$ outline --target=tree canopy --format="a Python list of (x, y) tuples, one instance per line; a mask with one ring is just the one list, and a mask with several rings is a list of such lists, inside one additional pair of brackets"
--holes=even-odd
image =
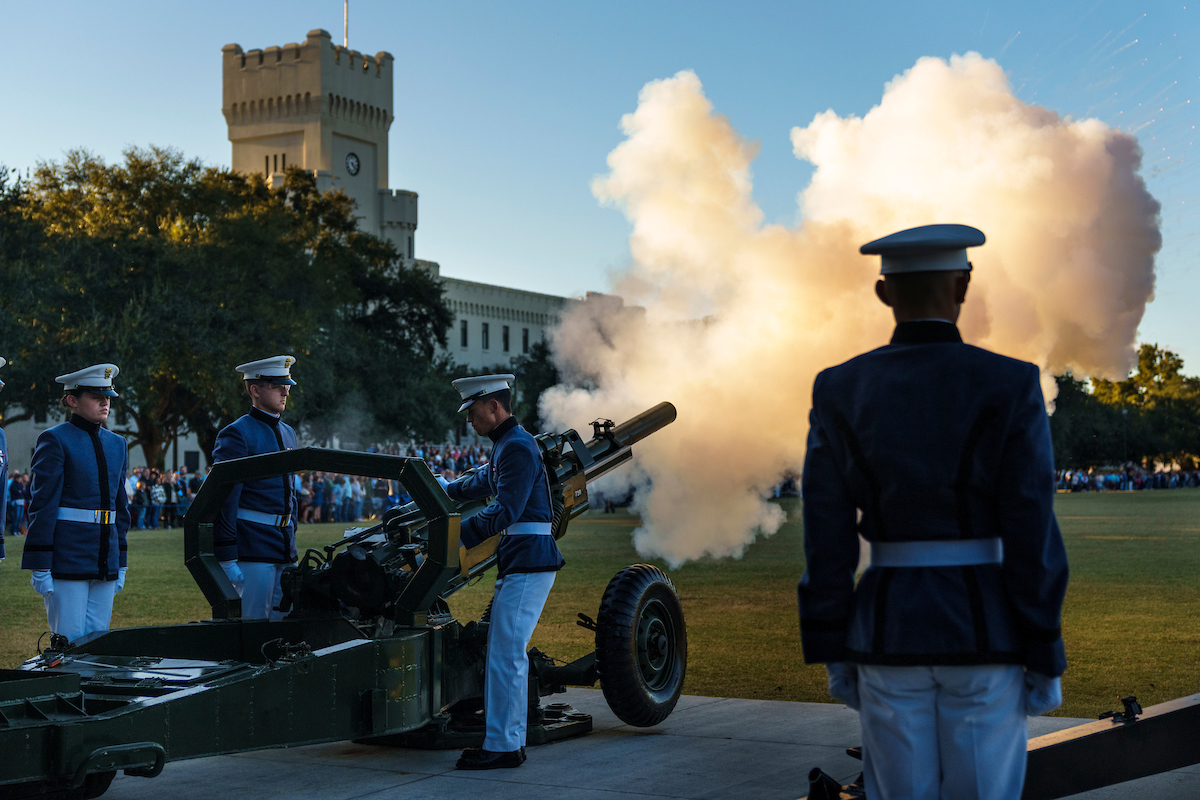
[(121, 164), (109, 164), (83, 150), (71, 151), (62, 162), (42, 162), (30, 182), (13, 182), (0, 172), (0, 278), (7, 289), (0, 299), (0, 334), (13, 367), (6, 369), (5, 409), (21, 407), (7, 422), (47, 410), (61, 393), (53, 377), (95, 362), (112, 361), (121, 366), (116, 426), (144, 448), (147, 464), (162, 464), (165, 446), (186, 428), (195, 431), (209, 456), (218, 430), (248, 407), (233, 367), (238, 363), (284, 352), (298, 357), (289, 420), (310, 427), (318, 438), (347, 403), (378, 433), (438, 438), (454, 424), (453, 390), (445, 383), (453, 365), (435, 355), (452, 320), (438, 281), (424, 270), (405, 267), (391, 243), (356, 228), (353, 202), (341, 192), (318, 192), (313, 175), (291, 168), (278, 188), (269, 186), (263, 177), (208, 167), (171, 149), (128, 149)]
[(1092, 379), (1090, 392), (1086, 382), (1067, 374), (1058, 378), (1059, 393), (1051, 425), (1054, 438), (1056, 463), (1062, 468), (1075, 468), (1132, 461), (1146, 465), (1176, 463), (1189, 468), (1195, 465), (1200, 449), (1200, 378), (1183, 375), (1184, 360), (1176, 354), (1155, 344), (1144, 344), (1139, 347), (1137, 369), (1124, 381)]

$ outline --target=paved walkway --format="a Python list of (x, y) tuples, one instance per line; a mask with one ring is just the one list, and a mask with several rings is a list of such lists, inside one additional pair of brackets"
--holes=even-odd
[[(609, 711), (599, 690), (571, 689), (564, 698), (577, 709), (593, 715), (595, 731), (589, 736), (529, 749), (527, 763), (518, 769), (471, 772), (454, 771), (458, 751), (423, 751), (339, 743), (207, 758), (168, 764), (161, 776), (150, 780), (118, 774), (104, 800), (265, 800), (269, 798), (336, 800), (355, 798), (420, 800), (442, 798), (527, 800), (534, 796), (592, 800), (647, 800), (654, 798), (794, 800), (807, 794), (807, 772), (816, 765), (846, 783), (859, 772), (858, 763), (843, 752), (860, 741), (857, 714), (840, 705), (692, 697), (684, 697), (664, 724), (647, 730), (625, 726)], [(1200, 798), (1200, 770), (1198, 766), (1078, 796), (1090, 800), (1136, 796)], [(1084, 722), (1065, 718), (1031, 719), (1031, 735), (1036, 736)]]

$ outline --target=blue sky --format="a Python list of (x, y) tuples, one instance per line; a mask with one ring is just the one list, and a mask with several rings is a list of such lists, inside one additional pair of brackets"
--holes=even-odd
[[(622, 137), (618, 126), (646, 82), (692, 68), (718, 111), (762, 149), (754, 167), (755, 197), (770, 222), (796, 223), (796, 199), (811, 171), (793, 155), (788, 132), (829, 108), (841, 115), (863, 114), (879, 101), (885, 83), (923, 57), (976, 51), (1004, 66), (1020, 99), (1077, 117), (1092, 117), (1137, 134), (1146, 154), (1142, 172), (1162, 206), (1164, 245), (1158, 261), (1158, 291), (1141, 327), (1141, 340), (1158, 342), (1184, 355), (1189, 373), (1200, 372), (1193, 305), (1199, 298), (1200, 194), (1193, 141), (1200, 110), (1200, 10), (1181, 2), (1092, 0), (1053, 2), (801, 2), (415, 3), (390, 0), (351, 0), (350, 46), (367, 53), (387, 50), (396, 57), (395, 122), (391, 130), (390, 185), (421, 194), (418, 257), (439, 261), (445, 274), (558, 294), (608, 289), (608, 274), (628, 263), (628, 225), (619, 211), (598, 205), (588, 187)], [(248, 49), (301, 41), (309, 29), (321, 27), (342, 38), (341, 1), (26, 3), (2, 0), (8, 43), (0, 54), (0, 163), (21, 170), (81, 145), (112, 161), (126, 145), (170, 145), (214, 165), (228, 165), (230, 154), (221, 107), (220, 47), (233, 41)]]

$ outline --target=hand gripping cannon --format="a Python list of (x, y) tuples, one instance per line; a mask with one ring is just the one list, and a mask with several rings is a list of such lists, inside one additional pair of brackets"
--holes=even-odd
[[(425, 747), (459, 747), (482, 742), (481, 704), (488, 617), (464, 623), (454, 618), (445, 599), (496, 564), (496, 537), (468, 550), (459, 545), (459, 522), (484, 508), (484, 501), (458, 505), (446, 495), (422, 460), (385, 455), (304, 448), (216, 464), (185, 517), (185, 564), (212, 608), (211, 621), (113, 630), (68, 643), (56, 638), (49, 649), (14, 670), (0, 670), (0, 797), (81, 798), (101, 796), (118, 770), (144, 777), (158, 776), (167, 761), (267, 748), (343, 740)], [(596, 650), (566, 666), (530, 650), (529, 745), (590, 732), (592, 719), (560, 703), (542, 707), (539, 699), (572, 686), (600, 683), (610, 707), (626, 723), (648, 727), (668, 717), (680, 695), (686, 667), (686, 632), (679, 598), (667, 577), (654, 566), (636, 565), (619, 571), (606, 588), (596, 620), (581, 614), (579, 623), (595, 632)], [(347, 531), (339, 541), (308, 553), (283, 575), (285, 620), (242, 620), (240, 599), (213, 555), (213, 526), (232, 488), (243, 481), (311, 469), (397, 480), (413, 502), (387, 512), (377, 525)], [(565, 535), (570, 521), (588, 509), (588, 484), (631, 458), (634, 444), (675, 420), (675, 407), (663, 402), (621, 425), (599, 420), (586, 443), (575, 431), (537, 436), (551, 488), (556, 538)]]

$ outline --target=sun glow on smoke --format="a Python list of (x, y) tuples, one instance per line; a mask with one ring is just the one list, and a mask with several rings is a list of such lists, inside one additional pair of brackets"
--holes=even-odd
[(637, 447), (637, 466), (622, 477), (640, 486), (634, 503), (644, 522), (633, 536), (639, 552), (678, 564), (705, 556), (739, 556), (756, 535), (771, 535), (784, 519), (780, 508), (762, 499), (784, 471), (801, 467), (812, 383), (817, 371), (887, 342), (892, 326), (891, 314), (871, 294), (879, 260), (858, 255), (860, 244), (904, 228), (936, 222), (966, 223), (984, 230), (989, 243), (969, 253), (976, 268), (960, 326), (967, 342), (1040, 365), (1049, 405), (1053, 402), (1054, 373), (1124, 377), (1133, 362), (1136, 331), (1154, 289), (1154, 255), (1159, 250), (1158, 206), (1139, 174), (1141, 153), (1135, 138), (1093, 119), (1073, 120), (1016, 99), (999, 64), (972, 53), (947, 60), (924, 58), (888, 84), (880, 103), (861, 119), (826, 111), (790, 133), (795, 153), (815, 166), (812, 182), (798, 197), (803, 222), (794, 228), (765, 224), (753, 201), (750, 165), (756, 151), (706, 99), (699, 78), (688, 70), (643, 87), (637, 110), (620, 121), (627, 139), (608, 156), (610, 171), (592, 184), (596, 198), (621, 209), (631, 221), (633, 267), (616, 281), (625, 306), (603, 297), (583, 304), (566, 317), (551, 343), (567, 382), (544, 395), (543, 409), (557, 425), (580, 428), (599, 414), (621, 420), (666, 399), (678, 406), (678, 421)]

